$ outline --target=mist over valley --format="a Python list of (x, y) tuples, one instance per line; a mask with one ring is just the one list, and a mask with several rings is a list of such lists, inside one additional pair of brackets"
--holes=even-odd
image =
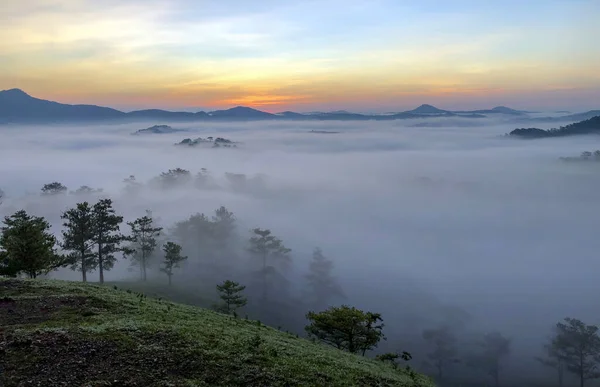
[[(177, 224), (200, 212), (210, 218), (222, 205), (235, 216), (235, 237), (226, 256), (217, 255), (219, 262), (202, 261), (206, 247), (182, 243), (188, 259), (173, 275), (174, 287), (198, 304), (215, 297), (214, 285), (232, 277), (248, 283), (248, 275), (259, 266), (246, 251), (252, 228), (268, 229), (290, 249), (290, 263), (280, 273), (289, 284), (276, 297), (286, 312), (264, 315), (253, 301), (250, 283), (248, 315), (301, 334), (308, 306), (306, 277), (315, 247), (334, 263), (333, 274), (345, 296), (330, 299), (332, 305), (348, 304), (383, 315), (387, 339), (374, 353), (408, 351), (413, 355), (410, 365), (422, 372), (436, 374), (427, 360), (428, 346), (421, 331), (447, 325), (457, 334), (459, 358), (477, 352), (475, 344), (483, 333), (497, 331), (511, 340), (510, 354), (504, 359), (501, 374), (504, 385), (551, 385), (556, 376), (535, 361), (554, 324), (570, 316), (593, 324), (600, 318), (596, 305), (599, 240), (597, 236), (597, 193), (600, 188), (598, 165), (568, 164), (559, 159), (595, 148), (596, 135), (588, 135), (527, 141), (504, 136), (516, 126), (499, 117), (479, 118), (476, 125), (464, 125), (457, 117), (431, 117), (417, 127), (410, 121), (354, 121), (156, 122), (182, 131), (130, 136), (146, 126), (143, 122), (110, 124), (1, 125), (0, 187), (4, 192), (0, 212), (4, 218), (22, 209), (33, 215), (45, 217), (52, 225), (52, 231), (60, 240), (62, 212), (85, 200), (93, 204), (99, 198), (112, 198), (116, 212), (129, 222), (149, 212), (163, 229), (166, 242)], [(119, 258), (113, 269), (103, 273), (108, 283), (135, 284), (139, 276), (129, 260)], [(234, 149), (174, 146), (185, 138), (226, 138), (240, 145)], [(490, 380), (484, 371), (461, 364), (447, 368), (454, 381)], [(163, 186), (156, 177), (177, 167), (190, 172), (189, 179)], [(165, 287), (166, 277), (155, 264), (149, 267), (147, 292)], [(39, 195), (43, 184), (60, 181), (71, 193), (60, 195)], [(54, 279), (80, 280), (81, 273), (64, 268), (49, 274)], [(124, 180), (133, 175), (139, 189), (127, 192)], [(81, 185), (103, 190), (95, 193), (72, 194)], [(548, 130), (556, 125), (549, 121), (535, 125)], [(97, 281), (97, 272), (90, 272), (87, 280)]]

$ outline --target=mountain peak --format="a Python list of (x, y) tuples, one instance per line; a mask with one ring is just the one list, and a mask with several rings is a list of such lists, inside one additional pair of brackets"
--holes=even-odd
[(8, 95), (11, 96), (15, 96), (30, 97), (30, 95), (18, 88), (14, 88), (12, 89), (4, 90), (0, 91), (0, 94)]
[(428, 104), (423, 104), (413, 110), (407, 112), (421, 114), (440, 114), (448, 112), (440, 109)]
[(498, 106), (493, 108), (490, 110), (501, 112), (517, 112), (517, 110), (509, 108), (505, 106)]

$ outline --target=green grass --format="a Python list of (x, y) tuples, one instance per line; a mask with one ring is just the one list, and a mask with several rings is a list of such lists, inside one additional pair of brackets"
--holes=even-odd
[(0, 386), (41, 385), (132, 386), (224, 386), (228, 385), (265, 386), (434, 386), (432, 382), (423, 376), (379, 362), (344, 352), (285, 333), (250, 320), (235, 318), (205, 309), (152, 298), (134, 292), (103, 286), (61, 281), (0, 279), (0, 333), (3, 337), (0, 343)]

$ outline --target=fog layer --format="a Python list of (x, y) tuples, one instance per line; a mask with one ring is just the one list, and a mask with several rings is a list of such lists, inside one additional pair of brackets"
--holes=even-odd
[[(102, 189), (115, 200), (118, 211), (131, 221), (149, 208), (166, 228), (194, 213), (209, 213), (224, 205), (237, 216), (241, 236), (254, 227), (269, 228), (291, 248), (294, 267), (304, 270), (316, 245), (336, 264), (335, 272), (347, 296), (346, 302), (382, 313), (384, 319), (420, 312), (417, 329), (440, 317), (433, 307), (422, 306), (426, 298), (430, 304), (460, 306), (471, 314), (473, 330), (498, 329), (514, 340), (514, 352), (532, 357), (551, 326), (568, 315), (594, 323), (598, 321), (596, 296), (600, 289), (597, 274), (600, 270), (598, 224), (599, 169), (562, 163), (557, 159), (600, 148), (595, 139), (585, 137), (521, 141), (502, 136), (515, 127), (483, 118), (477, 127), (461, 127), (449, 120), (442, 127), (412, 127), (413, 122), (271, 122), (170, 125), (191, 130), (183, 133), (131, 136), (144, 125), (0, 127), (0, 186), (7, 196), (0, 208), (2, 217), (22, 208), (50, 219), (58, 236), (60, 229), (60, 213), (78, 200), (71, 197), (50, 205), (38, 197), (41, 185), (57, 180), (73, 190), (83, 185)], [(133, 201), (123, 194), (123, 179), (132, 174), (143, 183), (165, 171), (179, 167), (195, 173), (205, 167), (219, 187), (208, 189), (189, 188), (167, 191), (145, 191)], [(172, 145), (186, 137), (222, 136), (239, 143), (237, 148), (184, 147)], [(241, 190), (223, 176), (226, 172), (262, 177)], [(131, 277), (127, 262), (104, 274), (109, 281)], [(78, 279), (78, 274), (64, 269), (54, 277)], [(404, 331), (402, 326), (387, 324), (389, 331)], [(313, 133), (309, 131), (339, 131), (335, 134)], [(516, 370), (523, 366), (521, 361), (511, 365)], [(390, 346), (402, 347), (398, 340)]]

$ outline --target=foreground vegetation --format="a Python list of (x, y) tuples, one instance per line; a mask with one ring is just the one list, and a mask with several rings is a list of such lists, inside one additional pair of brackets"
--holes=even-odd
[(58, 281), (0, 279), (0, 325), (2, 329), (2, 341), (0, 345), (0, 384), (4, 386), (45, 385), (143, 386), (226, 385), (262, 386), (267, 385), (323, 385), (434, 386), (427, 378), (406, 370), (322, 345), (267, 327), (259, 322), (233, 317), (207, 310), (146, 297), (142, 294), (107, 286)]

